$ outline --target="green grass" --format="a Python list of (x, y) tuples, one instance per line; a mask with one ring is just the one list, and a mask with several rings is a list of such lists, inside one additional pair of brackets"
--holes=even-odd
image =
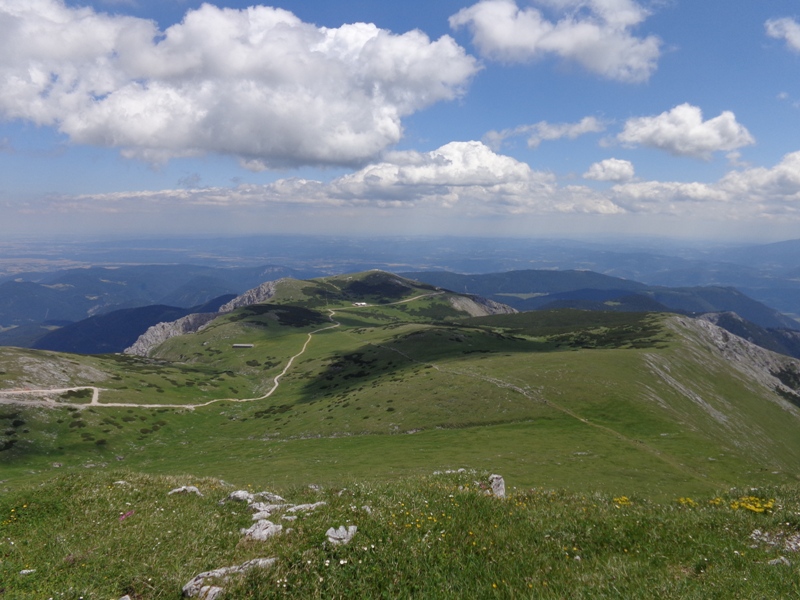
[[(431, 292), (369, 273), (310, 282), (289, 282), (271, 302), (224, 315), (199, 333), (170, 339), (149, 358), (69, 355), (0, 348), (0, 369), (6, 387), (102, 386), (101, 402), (138, 402), (142, 407), (81, 406), (92, 398), (87, 391), (61, 393), (58, 408), (0, 405), (0, 596), (11, 598), (179, 598), (181, 586), (198, 572), (270, 555), (280, 558), (273, 570), (251, 573), (228, 590), (228, 598), (362, 598), (366, 597), (485, 598), (714, 598), (794, 597), (799, 593), (795, 567), (767, 564), (782, 552), (749, 539), (755, 528), (784, 538), (800, 531), (798, 412), (774, 391), (737, 371), (693, 333), (681, 330), (665, 315), (558, 311), (455, 320), (446, 295), (427, 296), (402, 304), (383, 303)], [(230, 490), (221, 479), (246, 487), (276, 491), (296, 503), (326, 500), (327, 506), (294, 522), (294, 533), (263, 543), (244, 542), (237, 531), (251, 522), (242, 506), (218, 503)], [(492, 472), (502, 473), (514, 495), (503, 502), (474, 489)], [(335, 549), (322, 543), (328, 527), (348, 524), (360, 527), (353, 544)], [(297, 357), (273, 396), (254, 402), (231, 402), (262, 395), (314, 332), (304, 354)], [(735, 502), (747, 495), (776, 500), (772, 512), (755, 513)], [(165, 495), (178, 485), (198, 485), (205, 497)], [(150, 404), (186, 404), (221, 400), (196, 410), (157, 408)], [(467, 474), (431, 477), (432, 471), (461, 469)], [(374, 301), (364, 309), (351, 304), (364, 295)], [(253, 349), (233, 350), (233, 343), (253, 343)], [(781, 378), (795, 384), (794, 372), (780, 371)]]
[[(105, 469), (121, 460), (130, 468), (151, 473), (189, 472), (211, 477), (245, 477), (253, 481), (286, 485), (335, 480), (341, 470), (358, 477), (386, 480), (446, 468), (466, 467), (504, 472), (514, 485), (641, 493), (657, 500), (677, 494), (707, 493), (724, 486), (777, 484), (796, 481), (800, 458), (799, 420), (769, 387), (756, 385), (698, 342), (676, 333), (664, 315), (557, 311), (431, 322), (414, 312), (440, 309), (441, 296), (427, 296), (408, 303), (357, 308), (346, 302), (332, 317), (341, 325), (334, 329), (328, 311), (286, 304), (287, 298), (230, 313), (197, 333), (170, 339), (149, 358), (77, 356), (6, 350), (2, 366), (9, 379), (34, 385), (28, 366), (35, 361), (43, 374), (60, 374), (60, 384), (101, 385), (101, 402), (138, 402), (140, 408), (81, 407), (80, 391), (63, 398), (64, 408), (5, 407), (0, 415), (0, 462), (8, 490), (55, 473), (55, 462), (74, 470), (88, 463)], [(250, 399), (264, 394), (313, 333), (305, 353), (297, 358), (272, 397), (253, 402), (233, 403), (225, 398)], [(221, 400), (195, 410), (156, 408), (153, 404), (186, 404)], [(293, 281), (282, 293), (290, 297), (313, 284)], [(348, 280), (330, 278), (319, 285), (346, 288)], [(428, 290), (402, 287), (397, 294), (407, 298)], [(254, 343), (252, 349), (234, 350), (233, 343)]]
[[(0, 496), (0, 589), (8, 598), (118, 598), (126, 593), (140, 600), (179, 598), (182, 586), (197, 573), (259, 557), (277, 557), (275, 566), (229, 582), (225, 598), (656, 598), (790, 598), (800, 593), (795, 566), (768, 563), (783, 556), (795, 564), (797, 557), (782, 547), (783, 540), (800, 535), (800, 489), (796, 486), (726, 491), (688, 498), (677, 496), (658, 503), (633, 493), (564, 492), (543, 487), (509, 489), (506, 500), (485, 495), (487, 473), (414, 476), (382, 484), (341, 475), (338, 482), (320, 487), (266, 486), (296, 504), (323, 501), (327, 504), (290, 522), (273, 519), (294, 530), (264, 542), (245, 541), (238, 530), (251, 525), (250, 512), (240, 503), (219, 503), (234, 487), (215, 479), (146, 475), (125, 471), (73, 473)], [(325, 542), (325, 530), (342, 524), (359, 527), (350, 545), (334, 547)], [(179, 485), (196, 485), (205, 496), (166, 494)], [(772, 545), (751, 538), (756, 528), (780, 544)], [(254, 492), (262, 487), (241, 479), (237, 486)], [(758, 505), (772, 507), (757, 513)]]

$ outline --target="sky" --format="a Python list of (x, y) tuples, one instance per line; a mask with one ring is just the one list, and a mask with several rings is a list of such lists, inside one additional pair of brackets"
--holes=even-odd
[(235, 0), (0, 0), (0, 236), (116, 238), (167, 235), (310, 234), (349, 235), (448, 235), (617, 239), (626, 236), (764, 242), (800, 238), (800, 5), (794, 0), (441, 0), (288, 0), (259, 5)]

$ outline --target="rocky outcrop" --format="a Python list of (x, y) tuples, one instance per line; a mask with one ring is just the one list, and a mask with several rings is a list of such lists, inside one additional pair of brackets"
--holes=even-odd
[[(671, 325), (673, 330), (684, 335), (692, 335), (697, 340), (716, 351), (731, 365), (749, 378), (772, 390), (779, 390), (787, 394), (793, 394), (798, 391), (788, 386), (777, 375), (781, 373), (791, 373), (800, 374), (800, 360), (767, 350), (718, 326), (706, 320), (675, 316), (667, 320), (668, 325)], [(784, 405), (794, 411), (799, 410), (785, 401)]]
[(506, 494), (504, 478), (500, 475), (496, 474), (492, 474), (489, 478), (492, 494), (496, 497), (501, 498), (505, 498)]
[(146, 357), (151, 350), (168, 339), (177, 336), (196, 332), (219, 315), (216, 313), (198, 313), (188, 315), (172, 322), (159, 323), (151, 327), (140, 336), (133, 345), (124, 350), (124, 354), (141, 356)]
[(277, 288), (280, 283), (286, 278), (274, 281), (270, 281), (263, 283), (257, 287), (249, 290), (220, 307), (219, 313), (227, 313), (239, 308), (265, 302), (274, 296)]
[(345, 545), (350, 542), (357, 531), (357, 526), (352, 525), (347, 527), (343, 526), (336, 528), (331, 527), (327, 530), (326, 535), (329, 543), (335, 546), (338, 545)]
[(473, 317), (486, 316), (498, 314), (510, 314), (517, 313), (517, 310), (507, 305), (488, 299), (478, 296), (451, 296), (448, 301), (455, 309), (466, 313)]
[(133, 345), (124, 350), (124, 354), (141, 356), (146, 357), (152, 349), (169, 339), (176, 336), (197, 332), (218, 316), (242, 307), (264, 302), (274, 295), (278, 285), (283, 279), (266, 282), (250, 290), (221, 306), (217, 313), (194, 313), (172, 322), (162, 322), (151, 327), (140, 336)]
[(260, 519), (249, 528), (244, 528), (240, 529), (240, 533), (247, 538), (258, 541), (264, 541), (276, 535), (280, 534), (283, 530), (283, 526), (279, 524), (275, 524), (266, 519)]
[(184, 597), (197, 598), (201, 600), (213, 600), (224, 594), (223, 586), (233, 576), (243, 574), (252, 569), (258, 568), (262, 569), (269, 568), (276, 562), (276, 558), (258, 558), (246, 562), (240, 565), (216, 569), (198, 574), (183, 587), (182, 592)]

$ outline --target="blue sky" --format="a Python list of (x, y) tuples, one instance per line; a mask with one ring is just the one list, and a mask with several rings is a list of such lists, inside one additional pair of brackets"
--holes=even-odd
[(0, 236), (85, 235), (100, 237), (151, 235), (286, 233), (606, 237), (628, 235), (764, 241), (797, 238), (800, 215), (800, 5), (785, 0), (730, 2), (719, 0), (493, 0), (386, 3), (378, 0), (290, 1), (254, 6), (248, 2), (203, 3), (187, 0), (0, 0)]

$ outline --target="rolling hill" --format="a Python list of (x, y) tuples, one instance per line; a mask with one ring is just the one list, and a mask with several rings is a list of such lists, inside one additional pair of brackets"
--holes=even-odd
[(84, 356), (9, 348), (0, 349), (0, 373), (3, 428), (0, 457), (9, 486), (66, 470), (117, 464), (151, 473), (188, 472), (263, 485), (335, 482), (345, 476), (381, 479), (462, 467), (502, 472), (513, 485), (640, 494), (656, 498), (715, 490), (735, 485), (794, 482), (800, 465), (800, 367), (796, 361), (764, 350), (707, 322), (674, 315), (559, 310), (497, 315), (475, 299), (379, 271), (307, 281), (283, 280), (275, 284), (269, 299), (221, 313), (195, 333), (172, 337), (144, 356)]

